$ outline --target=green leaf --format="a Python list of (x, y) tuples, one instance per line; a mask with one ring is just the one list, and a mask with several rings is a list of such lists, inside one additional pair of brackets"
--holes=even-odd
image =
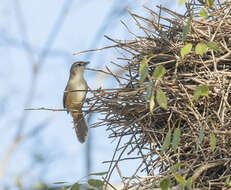
[(178, 183), (183, 185), (186, 186), (187, 182), (183, 177), (178, 174), (173, 174), (173, 175)]
[(184, 190), (184, 188), (185, 190), (184, 185), (181, 184), (178, 189), (179, 190)]
[(22, 189), (21, 176), (17, 176), (16, 181), (16, 186), (20, 189)]
[(153, 92), (151, 97), (150, 100), (150, 111), (153, 115), (153, 110), (155, 106), (154, 92)]
[(206, 9), (205, 8), (201, 8), (200, 11), (200, 16), (206, 19), (208, 18), (208, 14)]
[[(38, 182), (40, 183), (34, 185), (36, 186), (32, 189), (39, 190), (47, 190), (48, 189), (48, 185), (42, 182)], [(67, 187), (69, 186), (64, 186)], [(22, 190), (21, 188), (20, 190)], [(24, 189), (24, 188), (23, 187), (23, 189)]]
[(140, 82), (139, 80), (140, 84), (142, 84), (146, 78), (148, 71), (148, 61), (146, 55), (143, 59), (139, 69)]
[(211, 8), (214, 2), (214, 0), (205, 0), (206, 6), (210, 8), (210, 6)]
[(181, 133), (180, 128), (178, 128), (174, 130), (173, 138), (172, 143), (173, 148), (174, 152), (175, 154), (180, 141), (180, 135)]
[(187, 0), (178, 0), (178, 4), (179, 6), (182, 5), (182, 4), (187, 2)]
[(69, 182), (55, 182), (52, 184), (64, 184)]
[(60, 189), (61, 190), (66, 190), (70, 188), (72, 186), (65, 186)]
[(91, 173), (87, 176), (93, 176), (91, 175), (100, 176), (105, 175), (109, 172), (101, 172), (97, 173)]
[(189, 32), (190, 32), (191, 28), (192, 20), (192, 16), (190, 16), (188, 20), (186, 25), (183, 30), (183, 40), (184, 40)]
[(154, 79), (161, 80), (162, 78), (165, 73), (165, 68), (161, 65), (159, 66), (157, 66), (154, 71), (152, 76), (153, 76)]
[(163, 107), (162, 108), (167, 110), (167, 99), (165, 95), (162, 90), (158, 88), (157, 91), (156, 97), (157, 103), (161, 106), (159, 107)]
[(64, 186), (59, 190), (65, 190), (69, 189), (70, 190), (71, 185), (67, 185), (69, 186)]
[(80, 190), (81, 184), (76, 183), (72, 185), (70, 189), (71, 190)]
[(147, 103), (150, 99), (152, 95), (152, 88), (153, 84), (154, 83), (150, 82), (149, 81), (148, 86), (146, 90), (146, 94), (145, 99)]
[(223, 52), (219, 46), (214, 42), (208, 42), (207, 44), (208, 48), (215, 51), (219, 51), (220, 53), (224, 53)]
[(194, 170), (194, 174), (195, 173), (199, 171), (204, 167), (202, 166), (199, 167)]
[(212, 134), (211, 132), (210, 137), (210, 144), (212, 151), (214, 151), (216, 146), (216, 138), (213, 132)]
[(161, 190), (168, 190), (168, 187), (169, 189), (171, 185), (171, 181), (170, 178), (166, 178), (162, 180), (161, 179), (160, 186)]
[(103, 185), (103, 181), (96, 179), (89, 179), (88, 182), (88, 184), (92, 186), (97, 188), (101, 188)]
[(198, 43), (195, 48), (196, 55), (197, 54), (198, 54), (202, 56), (203, 56), (203, 55), (207, 50), (207, 45), (204, 43)]
[(184, 58), (185, 55), (189, 54), (192, 48), (192, 44), (190, 43), (187, 44), (183, 46), (185, 47), (182, 48), (180, 53), (181, 53), (182, 58)]
[(187, 179), (187, 182), (186, 187), (189, 189), (193, 188), (191, 187), (192, 185), (192, 177), (191, 177)]
[(207, 85), (203, 85), (198, 87), (197, 87), (195, 91), (194, 92), (193, 98), (196, 102), (200, 96), (206, 96), (206, 98), (209, 94), (209, 89)]
[(204, 135), (204, 126), (203, 126), (200, 132), (198, 142), (197, 140), (196, 152), (197, 154), (199, 147), (199, 145), (202, 143)]
[(150, 187), (150, 190), (155, 188), (156, 184), (155, 180), (154, 182), (153, 180), (152, 183)]
[(199, 137), (199, 144), (202, 143), (204, 135), (204, 126), (203, 126), (200, 132)]
[(178, 163), (177, 163), (170, 168), (170, 172), (174, 173), (180, 168), (181, 164), (180, 162)]
[(164, 143), (162, 147), (161, 153), (165, 152), (168, 148), (170, 144), (171, 140), (171, 130), (169, 130), (165, 138)]
[(231, 187), (231, 183), (230, 176), (228, 176), (225, 181), (225, 184), (230, 187)]

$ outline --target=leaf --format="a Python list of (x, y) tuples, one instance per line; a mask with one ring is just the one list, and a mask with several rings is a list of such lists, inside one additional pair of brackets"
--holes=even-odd
[(179, 6), (183, 4), (184, 2), (185, 4), (187, 0), (178, 0), (178, 4)]
[(212, 151), (214, 151), (216, 146), (216, 138), (213, 132), (212, 134), (211, 132), (210, 137), (210, 144)]
[(187, 182), (186, 187), (189, 189), (191, 189), (192, 183), (192, 177), (191, 177), (187, 179)]
[(230, 187), (231, 187), (231, 180), (227, 185)]
[(187, 182), (183, 177), (178, 174), (173, 174), (173, 175), (178, 183), (182, 184), (182, 185), (186, 186)]
[(177, 163), (170, 168), (170, 172), (174, 173), (180, 168), (181, 164), (180, 162), (178, 163)]
[(212, 7), (212, 6), (214, 2), (214, 0), (206, 0), (205, 2), (207, 7), (210, 7), (208, 8)]
[(161, 80), (161, 79), (165, 73), (165, 68), (161, 65), (159, 66), (157, 66), (154, 71), (152, 76), (153, 76), (154, 79)]
[(167, 189), (171, 186), (171, 182), (170, 178), (164, 178), (166, 179), (161, 180), (160, 185), (161, 190), (169, 190)]
[(195, 91), (194, 92), (193, 98), (196, 102), (200, 96), (206, 96), (206, 98), (209, 94), (209, 89), (207, 85), (203, 85), (198, 87), (197, 87)]
[(180, 135), (181, 133), (180, 128), (178, 128), (174, 130), (173, 138), (172, 143), (173, 148), (174, 152), (175, 154), (180, 141)]
[(225, 181), (225, 184), (230, 187), (231, 187), (231, 183), (230, 176), (228, 176)]
[(70, 189), (71, 190), (80, 190), (81, 184), (76, 183), (72, 185)]
[(148, 71), (148, 62), (147, 57), (144, 57), (140, 66), (139, 71), (140, 81), (139, 81), (141, 85), (143, 83), (146, 78)]
[(203, 56), (203, 55), (207, 50), (207, 45), (204, 43), (198, 43), (195, 48), (196, 55), (197, 54), (198, 54), (202, 56)]
[(150, 111), (153, 115), (153, 110), (155, 106), (154, 92), (153, 92), (151, 97), (150, 100)]
[(93, 175), (98, 176), (105, 175), (109, 172), (101, 172), (97, 173), (91, 173), (87, 176), (92, 176)]
[(192, 20), (192, 16), (190, 16), (185, 27), (183, 29), (183, 40), (184, 40), (189, 32), (190, 32), (191, 28)]
[(156, 98), (157, 102), (160, 106), (161, 107), (164, 109), (167, 109), (167, 99), (165, 95), (162, 90), (158, 88), (157, 91), (157, 93)]
[(200, 132), (199, 137), (199, 144), (202, 143), (204, 135), (204, 126), (203, 126)]
[(52, 184), (64, 184), (69, 182), (55, 182)]
[(199, 167), (194, 170), (194, 174), (195, 173), (199, 171), (204, 167), (202, 166)]
[(168, 148), (170, 144), (171, 140), (171, 130), (169, 130), (165, 138), (164, 143), (162, 147), (161, 153), (165, 152)]
[(200, 16), (206, 19), (208, 18), (208, 14), (206, 9), (205, 8), (201, 8), (200, 11)]
[(17, 176), (16, 181), (16, 186), (20, 189), (22, 189), (21, 177), (19, 176)]
[(68, 186), (63, 186), (61, 189), (61, 190), (65, 190), (69, 189), (70, 190), (70, 186), (71, 187), (69, 184)]
[(152, 183), (150, 187), (150, 190), (153, 189), (154, 189), (155, 185), (156, 187), (156, 182), (154, 181), (152, 181)]
[[(38, 190), (47, 190), (48, 188), (48, 186), (44, 183), (43, 182), (39, 182), (38, 185), (37, 183), (35, 189)], [(67, 187), (68, 187), (68, 186), (64, 186)], [(69, 187), (70, 187), (71, 186), (69, 186)], [(24, 188), (23, 187), (23, 189), (24, 189)], [(21, 190), (22, 190), (22, 189), (21, 188)]]
[(180, 53), (181, 53), (182, 58), (184, 58), (185, 55), (189, 54), (192, 48), (192, 44), (190, 43), (187, 44), (183, 46), (185, 47), (182, 48)]
[(224, 53), (223, 52), (219, 46), (214, 42), (208, 42), (207, 44), (208, 48), (215, 51), (219, 51), (220, 53)]
[(202, 143), (204, 135), (204, 126), (203, 126), (200, 132), (198, 142), (197, 140), (196, 152), (197, 154), (199, 147), (200, 143)]
[(178, 189), (179, 190), (184, 190), (184, 188), (185, 190), (184, 185), (181, 184)]
[(145, 99), (147, 103), (150, 99), (152, 95), (152, 88), (153, 84), (154, 83), (150, 82), (149, 81), (148, 86), (146, 90), (146, 94)]
[(88, 182), (88, 184), (92, 186), (92, 187), (101, 188), (103, 185), (103, 181), (96, 179), (89, 179)]

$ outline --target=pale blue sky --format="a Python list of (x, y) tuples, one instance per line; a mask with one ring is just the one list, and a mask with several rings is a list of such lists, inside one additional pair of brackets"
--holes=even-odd
[[(110, 19), (109, 28), (102, 33), (96, 38), (100, 38), (97, 44), (92, 43), (97, 32), (102, 25), (113, 6), (118, 6), (115, 1), (101, 0), (89, 0), (84, 2), (80, 0), (70, 0), (71, 5), (61, 28), (54, 42), (39, 74), (36, 92), (31, 107), (40, 107), (61, 108), (63, 92), (68, 78), (70, 66), (74, 60), (87, 59), (92, 53), (75, 56), (71, 55), (74, 52), (113, 44), (102, 36), (105, 34), (118, 39), (130, 39), (131, 37), (119, 21), (122, 20), (132, 28), (136, 26), (127, 12), (123, 15), (117, 15)], [(85, 167), (84, 152), (86, 147), (77, 141), (72, 125), (72, 120), (70, 116), (63, 112), (35, 111), (31, 111), (25, 126), (25, 130), (23, 134), (31, 130), (38, 124), (48, 118), (51, 120), (42, 131), (31, 138), (27, 139), (20, 144), (9, 161), (8, 166), (3, 178), (0, 182), (0, 188), (5, 184), (13, 184), (16, 176), (21, 176), (23, 184), (30, 185), (42, 180), (51, 183), (57, 181), (64, 181), (73, 182), (85, 176)], [(1, 0), (0, 9), (0, 97), (0, 136), (1, 141), (0, 158), (0, 162), (8, 149), (11, 141), (14, 137), (20, 119), (22, 114), (29, 90), (32, 73), (30, 60), (22, 47), (22, 33), (19, 26), (19, 21), (14, 0)], [(22, 16), (23, 16), (27, 37), (37, 60), (40, 52), (43, 47), (66, 0), (42, 0), (38, 1), (18, 0), (20, 3)], [(101, 161), (110, 160), (116, 143), (111, 143), (111, 139), (107, 139), (109, 133), (105, 131), (105, 126), (100, 128), (90, 129), (93, 135), (93, 172), (101, 172), (107, 170), (107, 165)], [(88, 67), (104, 69), (105, 65), (110, 66), (110, 61), (115, 61), (118, 56), (118, 52), (112, 49), (94, 53), (94, 57), (90, 58), (91, 63)], [(142, 5), (148, 6), (151, 8), (160, 3), (150, 0), (143, 1), (133, 0), (131, 8), (135, 13), (143, 15), (147, 14)], [(86, 71), (86, 76), (89, 86), (93, 89), (96, 81), (94, 72)], [(106, 87), (112, 88), (115, 84), (112, 79), (108, 78), (96, 85)], [(130, 169), (135, 162), (124, 163), (123, 175), (131, 174), (131, 171), (127, 169), (127, 164)], [(35, 164), (35, 160), (38, 155), (42, 157), (43, 161)], [(118, 182), (119, 178), (116, 175), (112, 178), (114, 182)], [(162, 5), (169, 1), (164, 0)], [(136, 29), (137, 33), (141, 33)]]

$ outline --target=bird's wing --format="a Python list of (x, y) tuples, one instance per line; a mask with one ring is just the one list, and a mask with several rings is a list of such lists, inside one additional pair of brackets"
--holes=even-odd
[[(63, 98), (63, 107), (66, 108), (67, 108), (66, 104), (67, 92), (65, 92), (64, 91)], [(67, 90), (67, 86), (65, 89), (65, 91)], [(66, 112), (69, 113), (69, 111)]]

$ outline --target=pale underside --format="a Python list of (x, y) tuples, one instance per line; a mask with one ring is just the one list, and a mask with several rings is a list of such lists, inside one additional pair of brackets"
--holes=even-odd
[[(64, 107), (70, 109), (74, 109), (78, 110), (81, 109), (82, 105), (82, 103), (85, 99), (86, 95), (86, 91), (77, 91), (75, 92), (65, 92), (64, 95)], [(80, 90), (86, 90), (89, 88), (84, 80), (79, 81), (79, 77), (78, 79), (74, 79), (70, 80), (65, 91)]]

